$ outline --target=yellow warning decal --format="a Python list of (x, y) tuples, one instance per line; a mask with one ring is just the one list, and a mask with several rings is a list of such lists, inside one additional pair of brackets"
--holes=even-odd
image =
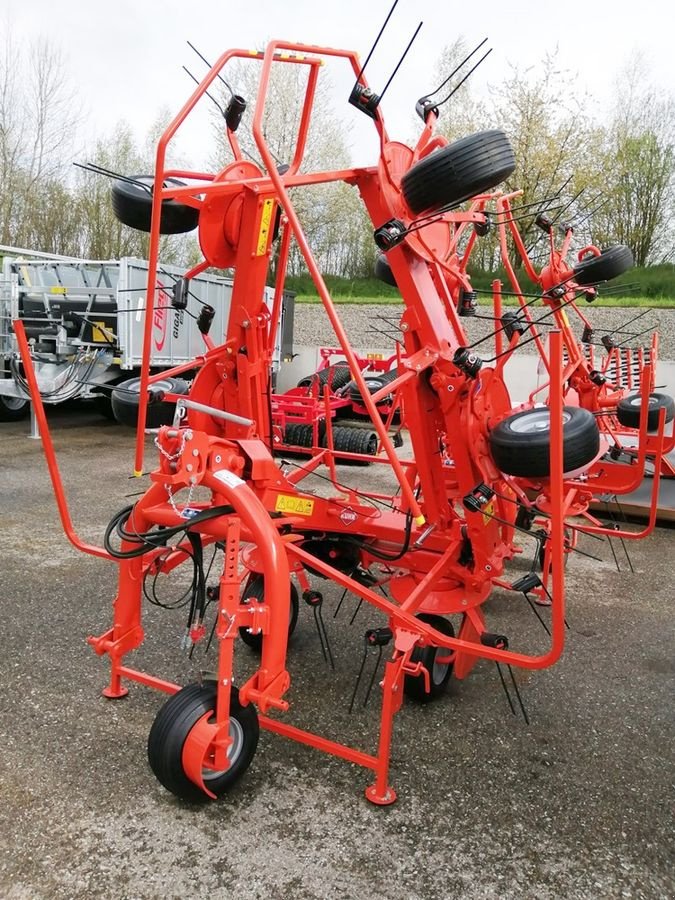
[(263, 204), (262, 213), (257, 245), (256, 255), (260, 256), (265, 254), (267, 250), (271, 219), (275, 202), (273, 199), (266, 199)]
[(105, 322), (101, 321), (96, 321), (91, 323), (92, 327), (92, 338), (93, 342), (104, 343), (109, 343), (109, 339), (105, 332)]
[(493, 499), (489, 504), (485, 506), (482, 516), (484, 524), (488, 524), (494, 514), (495, 510), (495, 502)]
[(275, 511), (290, 514), (296, 514), (306, 516), (312, 515), (315, 501), (310, 499), (289, 495), (280, 494), (277, 497), (275, 505)]
[(569, 321), (567, 314), (565, 310), (561, 310), (561, 317), (564, 323), (568, 328), (570, 324)]
[(53, 294), (57, 294), (64, 295), (67, 293), (67, 289), (65, 287), (57, 286), (52, 286), (50, 289), (50, 293)]

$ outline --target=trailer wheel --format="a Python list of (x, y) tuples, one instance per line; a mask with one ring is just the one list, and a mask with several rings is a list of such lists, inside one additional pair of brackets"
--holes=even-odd
[(632, 267), (634, 263), (632, 251), (626, 245), (615, 245), (602, 251), (601, 256), (590, 256), (584, 259), (574, 267), (574, 279), (578, 285), (589, 285), (610, 280), (620, 275)]
[[(649, 394), (647, 424), (648, 430), (652, 431), (658, 428), (659, 413), (661, 409), (666, 409), (665, 420), (666, 424), (675, 417), (675, 400), (668, 395), (660, 393)], [(640, 395), (631, 395), (621, 399), (617, 406), (617, 419), (624, 427), (639, 428), (642, 399)]]
[[(264, 598), (264, 578), (262, 574), (251, 573), (242, 592), (242, 604), (247, 605), (251, 602), (262, 602)], [(297, 624), (299, 609), (299, 601), (297, 589), (294, 583), (290, 581), (290, 603), (289, 626), (288, 632), (289, 638), (293, 633)], [(240, 627), (239, 634), (244, 643), (253, 650), (259, 653), (262, 651), (263, 636), (261, 633), (255, 634), (250, 633), (246, 627)]]
[[(426, 692), (425, 679), (423, 675), (416, 676), (406, 675), (404, 681), (404, 691), (407, 697), (420, 703), (426, 703), (438, 697), (445, 692), (452, 673), (453, 663), (436, 662), (437, 655), (441, 657), (450, 654), (449, 650), (432, 646), (420, 647), (416, 646), (411, 655), (411, 662), (420, 663), (428, 670), (430, 691)], [(439, 615), (421, 613), (415, 617), (451, 638), (455, 636), (454, 629), (450, 621)]]
[[(111, 395), (111, 403), (114, 417), (120, 424), (137, 427), (140, 392), (140, 378), (133, 378), (122, 382), (116, 386)], [(172, 425), (175, 412), (175, 404), (160, 401), (147, 405), (146, 428), (157, 428), (163, 425)], [(166, 378), (153, 384), (153, 389), (159, 392), (186, 395), (189, 390), (189, 384), (182, 379), (174, 378)]]
[[(547, 406), (523, 411), (510, 416), (498, 423), (488, 437), (493, 459), (498, 468), (504, 473), (529, 478), (548, 477), (550, 473), (550, 415)], [(563, 407), (563, 469), (565, 473), (571, 473), (586, 466), (597, 456), (600, 446), (600, 436), (595, 417), (587, 410), (576, 407)]]
[[(151, 231), (152, 207), (152, 189), (154, 182), (154, 175), (135, 175), (131, 176), (137, 184), (121, 180), (114, 180), (111, 191), (111, 201), (114, 214), (119, 221), (132, 228), (146, 232)], [(162, 202), (160, 224), (160, 233), (168, 235), (189, 232), (198, 226), (199, 210), (170, 198)], [(167, 178), (164, 183), (182, 187), (186, 182), (173, 178)], [(143, 184), (147, 185), (151, 190), (144, 190)]]
[(0, 421), (18, 421), (27, 417), (30, 411), (30, 404), (28, 400), (22, 398), (10, 396), (0, 395)]
[(500, 130), (489, 130), (468, 136), (430, 154), (418, 162), (402, 177), (401, 184), (403, 196), (410, 210), (416, 215), (445, 207), (456, 206), (477, 195), (492, 189), (509, 177), (515, 169), (515, 157), (507, 136)]
[[(184, 745), (192, 729), (204, 715), (215, 711), (216, 695), (216, 685), (212, 681), (201, 684), (188, 685), (169, 698), (160, 709), (150, 730), (148, 741), (148, 759), (152, 771), (163, 786), (180, 799), (194, 803), (204, 803), (209, 799), (198, 786), (189, 779), (184, 770), (182, 757)], [(220, 772), (204, 769), (203, 774), (205, 784), (217, 797), (221, 796), (240, 779), (250, 764), (256, 751), (259, 734), (258, 714), (252, 705), (242, 706), (239, 701), (238, 689), (232, 687), (230, 699), (230, 729), (229, 734), (233, 741), (228, 751), (230, 766), (226, 771)]]

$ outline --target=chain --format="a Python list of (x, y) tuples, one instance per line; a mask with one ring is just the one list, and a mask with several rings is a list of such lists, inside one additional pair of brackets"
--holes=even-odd
[[(193, 435), (189, 428), (182, 432), (181, 443), (175, 454), (170, 454), (161, 446), (158, 435), (153, 441), (160, 454), (170, 462), (176, 461), (183, 454), (187, 440), (191, 439)], [(181, 513), (175, 502), (173, 493), (170, 485), (167, 485), (168, 500), (174, 512), (180, 517)], [(195, 486), (194, 481), (190, 486), (187, 498), (183, 507), (183, 511), (190, 506)]]

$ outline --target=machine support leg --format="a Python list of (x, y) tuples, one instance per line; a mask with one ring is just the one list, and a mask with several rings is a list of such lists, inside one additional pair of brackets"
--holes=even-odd
[(382, 806), (394, 803), (397, 798), (396, 792), (388, 783), (391, 744), (394, 716), (400, 708), (402, 701), (402, 681), (400, 660), (386, 662), (385, 666), (380, 735), (379, 740), (375, 783), (366, 789), (365, 796), (373, 804)]

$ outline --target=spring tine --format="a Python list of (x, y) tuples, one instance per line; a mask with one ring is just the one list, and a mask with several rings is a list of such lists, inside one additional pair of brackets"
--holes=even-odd
[(508, 701), (512, 713), (515, 717), (516, 712), (505, 680), (499, 662), (495, 660), (495, 663), (500, 679), (503, 689)]
[(507, 666), (520, 707), (526, 724), (530, 724), (528, 716), (520, 693), (512, 668), (509, 663)]
[(368, 644), (364, 640), (364, 650), (361, 664), (354, 688), (349, 706), (349, 713), (352, 713), (355, 700), (360, 683), (361, 677), (362, 677), (366, 662), (368, 650)]
[(348, 592), (348, 588), (345, 588), (341, 596), (339, 601), (333, 614), (334, 620), (337, 616), (345, 598)]
[(354, 612), (350, 620), (350, 625), (353, 624), (360, 609), (363, 602), (363, 598), (359, 598), (359, 600)]
[(314, 607), (315, 613), (315, 619), (316, 623), (322, 650), (325, 660), (330, 663), (331, 668), (334, 670), (335, 666), (333, 657), (324, 621), (322, 615), (322, 604), (319, 604)]
[[(622, 536), (620, 536), (620, 540), (631, 572), (632, 574), (636, 574), (635, 573), (631, 558), (628, 552), (626, 543)], [(618, 500), (618, 496), (614, 494), (614, 501), (616, 504), (620, 514), (621, 518), (626, 525), (627, 523), (627, 518), (619, 501)]]
[(536, 616), (544, 629), (550, 637), (550, 631), (548, 627), (538, 611), (536, 607), (527, 593), (524, 593), (525, 598), (533, 612)]
[(383, 648), (381, 644), (378, 648), (378, 654), (369, 683), (363, 703), (363, 708), (365, 708), (368, 702), (375, 680), (376, 675), (378, 671), (382, 657)]

